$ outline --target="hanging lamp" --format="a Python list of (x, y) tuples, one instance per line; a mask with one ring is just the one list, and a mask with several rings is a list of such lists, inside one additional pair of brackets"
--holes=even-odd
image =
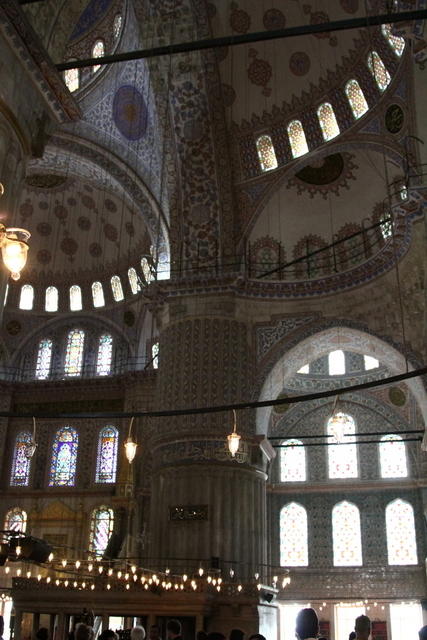
[(133, 439), (131, 434), (132, 426), (134, 419), (133, 415), (130, 421), (128, 436), (124, 444), (126, 457), (130, 465), (134, 459), (136, 454), (137, 444)]
[(341, 444), (345, 439), (345, 433), (346, 429), (350, 422), (347, 415), (337, 409), (338, 405), (338, 395), (336, 397), (333, 408), (331, 417), (328, 424), (331, 432), (337, 444)]
[(233, 408), (234, 422), (233, 431), (227, 437), (228, 444), (228, 448), (230, 452), (232, 457), (236, 457), (235, 456), (238, 450), (241, 437), (236, 431), (236, 413)]
[(32, 437), (30, 441), (26, 443), (24, 451), (24, 454), (27, 459), (31, 459), (33, 456), (35, 452), (38, 445), (36, 441), (36, 421), (34, 416), (33, 419), (33, 430)]

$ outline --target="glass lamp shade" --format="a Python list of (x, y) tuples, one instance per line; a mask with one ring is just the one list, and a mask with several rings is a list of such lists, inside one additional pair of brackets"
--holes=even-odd
[(134, 459), (136, 454), (137, 444), (133, 441), (131, 437), (129, 436), (126, 441), (124, 445), (125, 449), (125, 454), (130, 464), (132, 463)]
[(227, 436), (228, 444), (228, 448), (233, 458), (237, 452), (239, 448), (239, 444), (241, 437), (240, 435), (235, 432), (233, 432)]
[(344, 434), (348, 421), (344, 414), (340, 413), (335, 413), (331, 419), (330, 424), (330, 428), (336, 442), (337, 444), (342, 443), (345, 438)]
[(30, 237), (30, 233), (24, 229), (16, 228), (7, 228), (5, 234), (1, 247), (3, 262), (11, 274), (12, 279), (19, 280), (21, 270), (24, 268), (27, 261), (28, 247), (27, 241)]
[(35, 452), (38, 445), (37, 444), (34, 440), (32, 440), (26, 444), (24, 451), (25, 457), (30, 460), (33, 456)]

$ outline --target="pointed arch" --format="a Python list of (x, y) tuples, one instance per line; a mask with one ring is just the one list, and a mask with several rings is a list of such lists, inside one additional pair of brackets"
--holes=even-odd
[(105, 301), (103, 287), (101, 281), (96, 281), (92, 283), (91, 291), (92, 289), (92, 293), (93, 307), (97, 308), (105, 306)]
[(288, 124), (287, 131), (292, 154), (293, 158), (297, 158), (303, 155), (309, 151), (305, 134), (301, 121), (297, 120), (293, 120)]
[[(349, 415), (341, 412), (337, 414), (345, 425), (344, 430), (346, 434), (351, 434), (345, 436), (340, 444), (333, 444), (328, 446), (328, 476), (333, 479), (340, 478), (354, 478), (358, 477), (358, 466), (357, 447), (355, 443), (355, 427), (354, 419)], [(332, 417), (328, 420), (327, 429), (327, 435), (334, 436), (333, 421)]]
[(386, 508), (386, 529), (388, 560), (388, 565), (411, 565), (418, 564), (415, 526), (414, 511), (412, 505), (406, 501), (399, 498), (389, 503)]
[(333, 553), (334, 566), (362, 566), (362, 548), (361, 539), (360, 516), (359, 510), (357, 506), (347, 501), (342, 501), (334, 506), (332, 513)]
[(52, 455), (49, 482), (49, 486), (74, 486), (75, 482), (77, 458), (78, 446), (78, 434), (76, 430), (69, 426), (57, 429), (52, 446)]
[(27, 457), (27, 448), (32, 439), (32, 435), (30, 431), (21, 431), (16, 435), (12, 464), (10, 482), (10, 486), (28, 486), (29, 482), (31, 466), (31, 458)]
[(355, 79), (350, 79), (345, 86), (345, 92), (354, 116), (356, 120), (357, 119), (363, 116), (369, 109), (369, 107), (363, 92), (357, 80)]
[(28, 284), (24, 284), (21, 288), (19, 306), (20, 309), (25, 310), (33, 310), (34, 294), (34, 289), (32, 285)]
[(27, 513), (22, 509), (18, 507), (14, 507), (7, 512), (5, 517), (5, 521), (4, 528), (8, 530), (18, 531), (22, 533), (26, 533), (27, 519)]
[(44, 338), (40, 340), (38, 347), (36, 365), (35, 377), (39, 380), (43, 380), (49, 378), (51, 369), (52, 354), (53, 346), (53, 341), (49, 338)]
[(306, 481), (306, 453), (302, 441), (295, 439), (289, 439), (281, 442), (282, 447), (280, 450), (280, 478), (281, 482), (299, 482)]
[(112, 509), (106, 506), (101, 506), (93, 510), (91, 517), (89, 544), (89, 551), (96, 556), (102, 556), (106, 549), (114, 526), (114, 513)]
[(377, 51), (374, 50), (369, 53), (367, 61), (368, 66), (371, 73), (380, 91), (384, 92), (390, 83), (391, 77), (389, 73)]
[(113, 339), (111, 334), (104, 333), (100, 336), (98, 342), (97, 364), (96, 371), (97, 376), (105, 376), (110, 375), (111, 371), (113, 350)]
[(380, 474), (382, 478), (390, 478), (407, 477), (408, 475), (406, 451), (405, 444), (402, 440), (402, 436), (395, 434), (387, 434), (381, 438), (379, 445), (380, 469)]
[(257, 152), (260, 165), (262, 171), (265, 172), (275, 169), (278, 165), (274, 147), (271, 137), (267, 134), (263, 134), (257, 138), (256, 143)]
[(317, 110), (317, 114), (323, 137), (324, 141), (328, 141), (339, 135), (340, 131), (332, 105), (329, 103), (322, 103)]
[(79, 285), (72, 285), (69, 290), (70, 302), (70, 311), (78, 311), (82, 310), (82, 296), (81, 289)]
[(72, 377), (81, 375), (83, 364), (85, 333), (82, 329), (73, 329), (68, 333), (65, 358), (64, 370), (65, 376)]
[(98, 440), (97, 457), (95, 483), (114, 483), (116, 479), (118, 444), (118, 431), (116, 427), (112, 426), (106, 426), (101, 429), (99, 433)]
[(123, 290), (121, 280), (119, 276), (115, 275), (111, 277), (111, 286), (114, 300), (117, 302), (123, 301), (124, 297)]
[(59, 299), (57, 286), (50, 286), (46, 288), (45, 297), (45, 310), (48, 312), (58, 312), (58, 299)]
[(295, 502), (291, 502), (282, 508), (280, 514), (280, 566), (308, 566), (308, 542), (307, 513), (305, 508), (301, 505)]

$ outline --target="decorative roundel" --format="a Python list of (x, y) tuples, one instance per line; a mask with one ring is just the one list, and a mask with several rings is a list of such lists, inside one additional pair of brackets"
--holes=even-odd
[(39, 202), (39, 208), (43, 210), (47, 210), (49, 207), (48, 201), (44, 201), (44, 200)]
[(107, 198), (104, 203), (105, 207), (109, 212), (113, 212), (113, 213), (117, 211), (117, 205), (111, 200)]
[(39, 234), (43, 236), (48, 236), (50, 235), (52, 231), (52, 227), (49, 223), (45, 222), (40, 222), (37, 226), (36, 228)]
[(66, 207), (65, 207), (61, 204), (56, 204), (55, 208), (54, 209), (54, 215), (60, 220), (64, 220), (66, 219), (68, 215), (68, 211)]
[(350, 14), (353, 14), (357, 12), (359, 7), (359, 0), (340, 0), (341, 8), (342, 6), (343, 10)]
[(230, 25), (233, 31), (242, 34), (246, 33), (250, 27), (251, 21), (250, 15), (247, 12), (232, 5), (232, 10), (230, 14)]
[(399, 133), (402, 128), (404, 120), (404, 113), (401, 107), (397, 104), (393, 104), (388, 107), (385, 116), (385, 124), (388, 131), (393, 134)]
[(92, 243), (89, 247), (89, 252), (92, 257), (96, 258), (101, 256), (102, 254), (102, 248), (100, 244), (98, 243)]
[(50, 262), (52, 257), (51, 252), (45, 249), (43, 249), (38, 251), (37, 256), (37, 260), (39, 263), (44, 265), (49, 263)]
[(33, 212), (33, 206), (29, 200), (27, 198), (27, 201), (22, 204), (21, 205), (19, 209), (19, 210), (21, 217), (25, 219), (31, 217)]
[(309, 56), (303, 51), (299, 51), (292, 54), (289, 61), (289, 67), (291, 72), (296, 76), (302, 76), (308, 73), (311, 63)]
[(88, 231), (91, 227), (91, 222), (88, 218), (84, 216), (80, 216), (77, 221), (78, 226), (80, 229), (84, 231)]
[(104, 234), (107, 239), (113, 242), (117, 241), (118, 237), (118, 235), (117, 228), (113, 225), (107, 222), (104, 226)]
[(114, 97), (113, 104), (113, 119), (118, 129), (123, 136), (131, 141), (138, 140), (143, 137), (147, 129), (148, 113), (145, 101), (141, 93), (134, 87), (130, 85), (124, 85), (118, 89)]
[(264, 26), (267, 30), (271, 30), (282, 29), (286, 26), (286, 19), (284, 15), (280, 10), (275, 8), (271, 8), (265, 12), (263, 18), (263, 22)]
[(392, 387), (389, 391), (389, 398), (392, 403), (396, 406), (401, 406), (405, 405), (406, 401), (406, 396), (404, 392), (400, 388), (396, 387)]
[(82, 204), (87, 208), (91, 210), (95, 208), (95, 203), (94, 199), (91, 196), (84, 194), (81, 195)]
[(73, 256), (77, 251), (78, 247), (78, 243), (71, 237), (66, 237), (61, 241), (60, 246), (61, 249), (63, 253), (69, 256)]
[(125, 225), (125, 229), (129, 236), (133, 237), (135, 234), (135, 229), (132, 223), (130, 222), (126, 222)]

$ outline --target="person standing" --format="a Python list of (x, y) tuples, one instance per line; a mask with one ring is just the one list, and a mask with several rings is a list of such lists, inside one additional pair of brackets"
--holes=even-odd
[(371, 630), (371, 622), (368, 616), (364, 615), (356, 617), (355, 624), (356, 640), (368, 640)]

